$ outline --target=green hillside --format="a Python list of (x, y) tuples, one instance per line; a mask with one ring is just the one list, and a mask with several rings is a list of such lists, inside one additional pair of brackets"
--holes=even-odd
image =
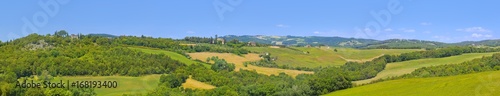
[[(162, 50), (156, 49), (147, 48), (143, 47), (127, 47), (130, 49), (139, 50), (143, 52), (148, 53), (160, 54), (162, 53), (166, 55), (175, 60), (177, 60), (181, 62), (189, 65), (191, 64), (202, 63), (200, 62), (199, 62), (189, 59), (186, 57), (180, 54), (174, 52)], [(209, 65), (203, 64), (206, 65), (207, 67), (211, 67)]]
[(279, 65), (286, 65), (294, 67), (308, 67), (313, 68), (323, 66), (323, 67), (330, 66), (340, 66), (346, 63), (346, 60), (344, 60), (337, 55), (332, 51), (322, 50), (321, 49), (313, 48), (303, 49), (309, 51), (309, 54), (305, 53), (307, 51), (294, 50), (286, 48), (278, 48), (258, 47), (244, 47), (250, 51), (254, 51), (263, 53), (268, 52), (272, 54), (273, 56), (277, 56), (278, 58), (275, 62)]
[[(336, 54), (337, 54), (347, 59), (361, 60), (366, 59), (371, 59), (375, 57), (377, 57), (384, 54), (387, 55), (398, 55), (402, 53), (405, 53), (417, 51), (423, 51), (420, 49), (363, 49), (345, 48), (335, 48), (333, 47), (329, 49), (323, 48), (321, 49), (332, 51), (335, 49), (338, 51), (333, 53)], [(297, 48), (300, 49), (306, 49), (304, 48)]]
[(413, 72), (414, 70), (419, 68), (431, 66), (435, 66), (449, 64), (458, 64), (466, 61), (470, 61), (477, 58), (481, 58), (485, 56), (491, 56), (496, 53), (500, 53), (498, 52), (492, 52), (490, 53), (473, 53), (454, 56), (442, 58), (435, 58), (421, 59), (402, 62), (391, 63), (387, 64), (384, 70), (379, 73), (378, 73), (376, 77), (370, 79), (357, 81), (353, 82), (355, 84), (364, 84), (369, 83), (375, 80), (388, 78), (389, 77), (399, 76)]
[(381, 82), (364, 86), (357, 87), (344, 90), (337, 91), (326, 95), (327, 96), (496, 96), (500, 95), (500, 81), (500, 75), (500, 71), (494, 71), (492, 72), (484, 72), (472, 74), (454, 76), (444, 77), (422, 78), (404, 79)]
[[(258, 47), (244, 47), (248, 50), (262, 53), (267, 52), (271, 53), (273, 56), (277, 56), (279, 58), (275, 61), (279, 65), (288, 65), (294, 67), (308, 67), (312, 68), (322, 66), (324, 67), (329, 66), (340, 66), (344, 64), (348, 61), (369, 61), (374, 58), (378, 57), (385, 54), (394, 55), (416, 51), (419, 51), (419, 49), (370, 49), (362, 50), (350, 48), (329, 47), (313, 48), (300, 47), (284, 48), (280, 48)], [(334, 51), (336, 48), (337, 52)]]

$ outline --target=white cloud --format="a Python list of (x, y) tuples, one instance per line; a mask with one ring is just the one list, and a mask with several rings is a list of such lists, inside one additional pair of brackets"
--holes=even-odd
[(483, 36), (484, 35), (480, 34), (475, 33), (471, 35), (471, 37), (478, 38)]
[(185, 33), (192, 34), (197, 33), (193, 31), (188, 31)]
[(373, 31), (369, 28), (365, 28), (364, 31), (364, 32), (368, 32), (371, 33)]
[(404, 32), (411, 33), (412, 32), (416, 32), (416, 30), (412, 29), (401, 28), (400, 30)]
[(420, 24), (420, 25), (425, 26), (432, 25), (432, 23), (427, 22), (423, 22), (421, 23)]
[(391, 39), (404, 39), (404, 37), (402, 35), (398, 34), (390, 34), (385, 36), (388, 38)]
[(456, 31), (469, 32), (491, 32), (491, 30), (486, 29), (482, 27), (470, 27), (470, 28), (456, 29)]
[(384, 29), (384, 31), (388, 32), (392, 32), (394, 30), (390, 28), (386, 28), (388, 29)]
[(318, 31), (316, 31), (312, 33), (316, 34), (320, 34), (322, 33)]
[(432, 38), (438, 39), (440, 41), (449, 41), (452, 39), (450, 37), (442, 36), (433, 36)]
[(281, 28), (286, 28), (290, 27), (290, 26), (282, 24), (279, 24), (275, 26)]
[(477, 38), (490, 38), (493, 36), (488, 34), (482, 34), (474, 33), (470, 35), (472, 36), (470, 37)]
[(491, 35), (484, 35), (484, 37), (490, 38), (494, 36)]

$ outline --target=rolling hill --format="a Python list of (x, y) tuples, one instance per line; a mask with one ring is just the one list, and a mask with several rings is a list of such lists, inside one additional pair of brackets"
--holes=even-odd
[(470, 74), (454, 76), (443, 77), (421, 78), (403, 79), (386, 81), (368, 85), (338, 91), (327, 94), (324, 96), (496, 96), (500, 95), (500, 77), (500, 71), (493, 71), (489, 72), (485, 72)]
[(130, 49), (139, 50), (146, 53), (160, 54), (164, 54), (170, 56), (170, 58), (175, 59), (173, 60), (177, 60), (183, 63), (190, 65), (191, 64), (202, 63), (204, 62), (198, 62), (190, 59), (180, 54), (174, 52), (168, 51), (157, 49), (142, 47), (127, 47)]
[(463, 62), (472, 60), (477, 58), (481, 58), (485, 56), (490, 56), (499, 52), (493, 52), (489, 53), (472, 53), (455, 56), (448, 57), (442, 58), (435, 58), (421, 59), (408, 61), (392, 63), (387, 64), (384, 70), (377, 74), (377, 76), (373, 78), (364, 80), (356, 81), (352, 82), (355, 84), (364, 84), (369, 83), (375, 80), (404, 75), (404, 74), (408, 74), (419, 68), (432, 66), (436, 66), (448, 64), (458, 64)]
[[(362, 50), (350, 48), (331, 47), (311, 48), (300, 47), (282, 48), (258, 47), (246, 47), (244, 48), (254, 52), (264, 53), (269, 52), (272, 56), (276, 56), (279, 58), (275, 62), (279, 65), (287, 65), (293, 67), (306, 67), (313, 68), (323, 66), (321, 67), (334, 66), (339, 66), (343, 65), (348, 61), (355, 61), (353, 62), (362, 61), (369, 61), (374, 58), (378, 57), (385, 54), (391, 55), (395, 55), (408, 52), (419, 51), (418, 49), (370, 49)], [(333, 51), (337, 49), (337, 52)]]

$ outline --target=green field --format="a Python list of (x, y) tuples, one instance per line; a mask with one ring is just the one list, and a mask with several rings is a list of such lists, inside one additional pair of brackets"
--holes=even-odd
[(349, 59), (358, 59), (356, 60), (363, 59), (368, 59), (379, 56), (383, 54), (392, 55), (398, 55), (402, 53), (407, 53), (417, 51), (423, 51), (420, 49), (362, 49), (364, 50), (349, 48), (334, 48), (338, 50), (337, 51), (336, 54), (340, 54), (339, 55)]
[(325, 95), (328, 96), (500, 96), (500, 75), (500, 71), (494, 71), (492, 72), (485, 72), (463, 75), (444, 77), (422, 78), (405, 79), (395, 80), (386, 81), (368, 85), (338, 91)]
[[(294, 50), (286, 48), (280, 48), (258, 47), (244, 47), (250, 51), (261, 52), (269, 52), (273, 56), (278, 56), (278, 60), (275, 62), (279, 65), (287, 65), (295, 67), (309, 67), (311, 68), (323, 66), (323, 67), (328, 66), (340, 66), (344, 64), (348, 61), (369, 61), (374, 58), (380, 56), (384, 54), (388, 54), (393, 55), (408, 52), (419, 51), (416, 49), (377, 49), (361, 50), (349, 48), (333, 48), (335, 47), (327, 48), (326, 47), (318, 48), (292, 47), (298, 50)], [(334, 49), (337, 49), (337, 52), (334, 52)], [(307, 51), (310, 54), (306, 54)]]
[[(180, 54), (174, 52), (168, 51), (157, 49), (144, 48), (138, 47), (128, 47), (128, 48), (136, 50), (139, 50), (146, 53), (160, 54), (162, 53), (167, 55), (171, 58), (175, 60), (177, 60), (181, 62), (189, 65), (191, 64), (202, 63), (200, 62), (199, 62), (189, 59), (186, 57)], [(206, 64), (205, 64), (204, 65), (208, 67), (210, 66)]]
[(477, 58), (481, 58), (484, 56), (491, 56), (495, 53), (500, 53), (498, 52), (494, 52), (490, 53), (473, 53), (454, 56), (443, 58), (435, 58), (421, 59), (408, 61), (402, 62), (391, 63), (387, 64), (384, 70), (379, 73), (378, 73), (376, 77), (370, 79), (357, 81), (353, 82), (355, 84), (364, 84), (369, 83), (375, 80), (388, 78), (389, 77), (399, 76), (413, 72), (416, 69), (424, 67), (441, 65), (450, 64), (456, 64), (461, 63), (466, 61), (470, 61)]
[(96, 92), (98, 96), (120, 96), (123, 94), (133, 94), (140, 93), (142, 94), (154, 89), (158, 86), (160, 75), (156, 74), (154, 75), (150, 75), (138, 77), (122, 76), (99, 76), (95, 77), (91, 76), (67, 76), (55, 78), (54, 80), (60, 80), (67, 81), (65, 80), (74, 81), (90, 80), (95, 81), (117, 81), (118, 85), (117, 88), (96, 88), (95, 91)]

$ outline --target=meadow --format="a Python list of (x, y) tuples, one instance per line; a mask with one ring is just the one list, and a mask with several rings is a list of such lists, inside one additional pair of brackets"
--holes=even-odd
[(123, 76), (69, 76), (57, 77), (53, 79), (56, 80), (62, 80), (64, 81), (69, 80), (70, 82), (75, 81), (82, 81), (86, 80), (99, 81), (117, 81), (118, 85), (117, 88), (96, 88), (95, 91), (99, 96), (116, 96), (124, 94), (135, 94), (139, 93), (143, 94), (154, 89), (158, 86), (160, 75), (156, 74), (154, 75), (149, 75), (137, 77)]
[[(254, 52), (264, 53), (267, 52), (271, 53), (272, 56), (277, 56), (279, 60), (276, 60), (276, 63), (281, 66), (282, 65), (288, 65), (294, 67), (305, 67), (314, 68), (322, 66), (322, 67), (333, 66), (339, 66), (344, 65), (347, 61), (358, 62), (370, 61), (373, 59), (381, 56), (385, 54), (394, 55), (410, 52), (416, 51), (420, 51), (420, 49), (368, 49), (364, 50), (348, 48), (331, 47), (311, 48), (302, 47), (282, 48), (257, 47), (256, 47), (244, 47), (247, 49)], [(337, 52), (334, 51), (336, 48)]]
[(421, 59), (408, 61), (392, 63), (388, 63), (385, 68), (384, 70), (377, 74), (377, 76), (373, 78), (364, 80), (356, 81), (352, 82), (355, 84), (364, 84), (369, 83), (375, 80), (388, 78), (389, 77), (402, 76), (400, 75), (408, 74), (419, 68), (431, 66), (435, 66), (449, 64), (456, 64), (461, 63), (466, 61), (470, 61), (477, 58), (481, 58), (484, 56), (491, 56), (495, 53), (499, 53), (497, 52), (494, 52), (490, 53), (473, 53), (465, 54), (454, 56), (442, 58), (435, 58)]
[(403, 79), (386, 81), (368, 85), (338, 91), (327, 94), (324, 96), (496, 96), (500, 95), (500, 75), (500, 71), (491, 71), (489, 72), (483, 72), (463, 75), (443, 77), (421, 78)]
[[(70, 82), (75, 81), (82, 81), (86, 80), (99, 81), (117, 81), (118, 85), (117, 88), (96, 88), (95, 91), (99, 96), (118, 96), (124, 94), (144, 94), (151, 91), (158, 87), (159, 81), (161, 75), (159, 74), (152, 74), (154, 75), (149, 75), (137, 77), (123, 76), (68, 76), (58, 77), (54, 78), (54, 81), (62, 80), (64, 81), (69, 80)], [(188, 78), (185, 83), (182, 84), (182, 87), (186, 88), (195, 89), (211, 89), (215, 88), (215, 86), (201, 82), (191, 78)]]

